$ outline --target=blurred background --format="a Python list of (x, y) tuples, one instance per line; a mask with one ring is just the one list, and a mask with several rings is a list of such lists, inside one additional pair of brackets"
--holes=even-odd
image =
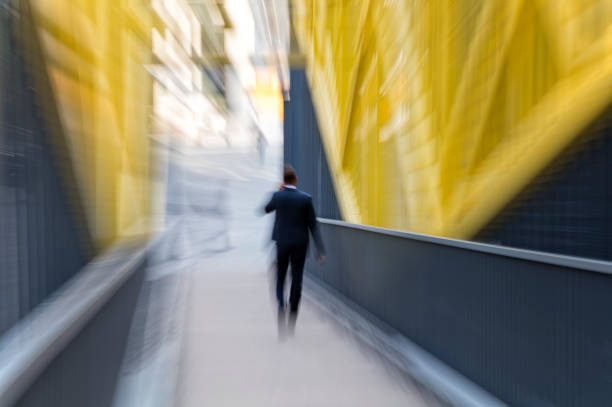
[[(173, 216), (190, 210), (213, 220), (230, 216), (227, 197), (231, 182), (254, 170), (276, 181), (279, 171), (264, 170), (266, 147), (276, 161), (282, 135), (282, 73), (288, 65), (279, 63), (287, 36), (287, 19), (269, 26), (264, 3), (252, 2), (120, 1), (2, 2), (2, 250), (2, 326), (4, 330), (98, 254), (128, 236), (151, 236), (170, 225)], [(219, 234), (225, 227), (211, 224), (206, 227)], [(216, 208), (224, 209), (227, 213), (211, 215)]]
[[(319, 309), (325, 298), (338, 298), (384, 324), (445, 364), (481, 396), (481, 405), (599, 405), (610, 397), (612, 335), (606, 314), (612, 298), (612, 0), (430, 2), (382, 0), (0, 0), (0, 405), (202, 405), (281, 404), (300, 395), (303, 405), (466, 405), (468, 399), (432, 384), (440, 382), (397, 367), (399, 356), (378, 360), (379, 348), (363, 350), (363, 338), (347, 343), (350, 329)], [(269, 241), (272, 219), (261, 216), (261, 208), (280, 183), (283, 162), (296, 167), (300, 188), (312, 195), (330, 257), (323, 269), (308, 262), (313, 282), (333, 291), (306, 301), (303, 334), (291, 351), (305, 359), (280, 359), (268, 295), (274, 253)], [(329, 366), (325, 355), (340, 352), (337, 366), (363, 366), (352, 375), (340, 370), (321, 386)], [(282, 364), (291, 372), (310, 365), (303, 377), (285, 372), (280, 386), (272, 377)], [(463, 258), (437, 251), (450, 247), (476, 254)], [(545, 360), (523, 372), (537, 354)], [(402, 236), (398, 245), (380, 236)], [(372, 399), (358, 392), (368, 383)], [(494, 256), (515, 261), (497, 266)], [(321, 388), (318, 398), (307, 390)]]

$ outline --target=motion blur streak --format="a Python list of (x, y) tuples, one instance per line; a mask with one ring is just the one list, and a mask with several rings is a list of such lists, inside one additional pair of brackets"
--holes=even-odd
[(533, 1), (471, 1), (438, 2), (379, 0), (352, 2), (297, 0), (293, 2), (294, 29), (307, 62), (307, 72), (324, 143), (343, 216), (347, 221), (459, 238), (471, 238), (592, 122), (612, 101), (612, 2), (603, 0)]
[(30, 42), (40, 47), (43, 65), (35, 68), (37, 75), (46, 75), (51, 85), (54, 100), (38, 100), (46, 114), (46, 121), (52, 120), (49, 116), (54, 108), (58, 112), (60, 127), (54, 135), (56, 143), (63, 143), (75, 173), (77, 194), (83, 205), (89, 230), (96, 247), (104, 247), (119, 237), (129, 234), (146, 232), (149, 228), (147, 218), (149, 214), (149, 141), (152, 80), (145, 67), (152, 59), (151, 33), (154, 20), (152, 11), (137, 1), (74, 0), (46, 0), (29, 2), (35, 33)]

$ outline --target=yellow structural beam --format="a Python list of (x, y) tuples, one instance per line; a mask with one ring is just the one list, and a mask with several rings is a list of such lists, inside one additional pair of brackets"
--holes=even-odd
[(353, 1), (323, 0), (293, 0), (293, 27), (307, 62), (307, 71), (323, 139), (343, 216), (347, 221), (459, 238), (471, 238), (595, 119), (612, 101), (612, 2), (604, 0), (522, 1), (457, 0), (452, 2), (375, 0)]
[(75, 174), (77, 188), (94, 242), (98, 250), (124, 235), (147, 233), (149, 221), (149, 144), (151, 93), (152, 83), (144, 66), (151, 61), (151, 37), (153, 18), (150, 8), (135, 0), (30, 0), (29, 5), (44, 65), (34, 68), (45, 70), (51, 86), (54, 100), (41, 101), (41, 103), (56, 103), (62, 133)]

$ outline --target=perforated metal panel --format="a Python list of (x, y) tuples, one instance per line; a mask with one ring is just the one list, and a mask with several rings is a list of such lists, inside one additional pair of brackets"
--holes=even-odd
[(34, 96), (37, 90), (30, 79), (24, 57), (20, 26), (20, 16), (17, 10), (3, 2), (0, 6), (0, 334), (45, 298), (82, 267), (86, 260), (57, 171), (57, 164), (50, 153), (49, 135), (43, 127)]
[(312, 104), (310, 92), (304, 71), (299, 68), (293, 68), (290, 74), (291, 83), (290, 94), (290, 100), (285, 102), (284, 109), (284, 163), (293, 165), (297, 172), (299, 180), (299, 188), (312, 195), (315, 208), (318, 216), (334, 219), (341, 219), (333, 183), (330, 174), (328, 164), (321, 141), (317, 119)]
[(322, 268), (309, 257), (307, 272), (386, 323), (463, 375), (511, 406), (605, 406), (612, 400), (612, 355), (609, 350), (612, 336), (609, 311), (612, 307), (612, 264), (533, 253), (460, 241), (450, 242), (435, 237), (410, 235), (322, 221), (320, 225), (327, 252), (327, 262)]
[(612, 122), (607, 114), (605, 118), (590, 129), (542, 173), (503, 210), (476, 236), (475, 240), (510, 246), (598, 259), (612, 260)]

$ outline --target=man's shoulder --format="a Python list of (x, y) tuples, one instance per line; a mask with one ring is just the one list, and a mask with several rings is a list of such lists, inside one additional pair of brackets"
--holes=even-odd
[(296, 198), (302, 200), (308, 200), (312, 199), (310, 194), (307, 193), (298, 189), (291, 190), (287, 189), (282, 189), (280, 190), (275, 192), (274, 195), (280, 198), (291, 198), (295, 199)]
[(312, 199), (312, 196), (311, 196), (305, 192), (300, 191), (300, 194), (302, 194), (302, 197), (309, 200)]
[(299, 194), (300, 198), (305, 199), (311, 199), (311, 195), (305, 192), (300, 190), (296, 190), (297, 193)]

